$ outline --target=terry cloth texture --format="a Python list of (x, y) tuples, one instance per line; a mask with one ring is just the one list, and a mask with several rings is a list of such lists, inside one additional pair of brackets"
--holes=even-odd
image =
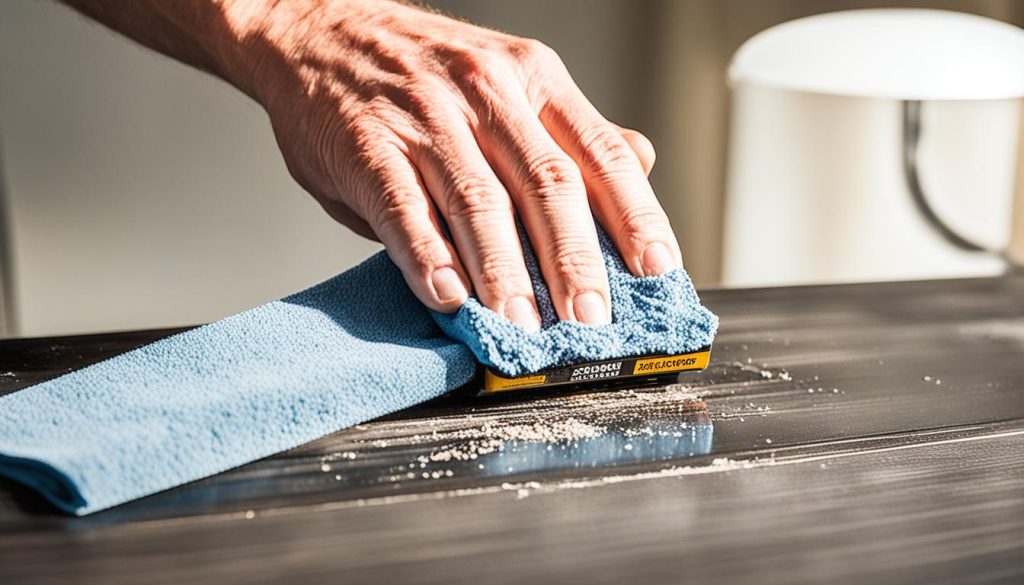
[(655, 353), (681, 353), (700, 349), (711, 344), (717, 329), (718, 318), (703, 306), (685, 270), (677, 269), (659, 277), (637, 277), (631, 274), (606, 234), (598, 229), (609, 280), (612, 308), (612, 324), (598, 327), (557, 320), (550, 296), (527, 238), (522, 239), (538, 305), (542, 319), (542, 331), (531, 334), (485, 307), (475, 298), (470, 298), (461, 310), (451, 315), (433, 313), (435, 320), (449, 336), (467, 345), (481, 363), (491, 366), (510, 376), (515, 376), (557, 365)]
[(186, 332), (0, 398), (0, 474), (35, 489), (64, 511), (81, 516), (204, 477), (283, 451), (353, 425), (423, 402), (470, 382), (478, 360), (513, 374), (573, 361), (661, 352), (681, 352), (710, 345), (718, 319), (700, 305), (689, 279), (681, 269), (657, 278), (633, 278), (605, 239), (613, 303), (613, 324), (599, 328), (555, 322), (544, 285), (538, 286), (538, 298), (547, 298), (545, 328), (531, 336), (471, 299), (456, 315), (431, 314), (412, 295), (394, 264), (381, 252), (354, 268), (313, 288), (209, 325)]

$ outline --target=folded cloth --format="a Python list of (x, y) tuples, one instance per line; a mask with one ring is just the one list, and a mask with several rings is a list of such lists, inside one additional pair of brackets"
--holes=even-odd
[(472, 299), (454, 315), (431, 314), (411, 294), (397, 268), (383, 252), (358, 266), (310, 289), (203, 327), (188, 331), (0, 398), (0, 474), (35, 489), (63, 511), (78, 515), (88, 514), (260, 459), (356, 424), (417, 404), (470, 382), (478, 360), (512, 374), (578, 360), (696, 349), (711, 343), (718, 319), (700, 305), (689, 279), (681, 269), (653, 279), (632, 277), (604, 238), (611, 285), (613, 324), (600, 327), (555, 322), (546, 289), (536, 285), (547, 327), (530, 335)]
[(599, 236), (609, 280), (612, 310), (612, 324), (596, 327), (568, 321), (558, 321), (538, 264), (526, 238), (521, 236), (542, 322), (542, 331), (531, 334), (485, 307), (475, 298), (470, 298), (460, 311), (454, 314), (433, 313), (434, 319), (449, 336), (467, 345), (481, 363), (491, 366), (510, 376), (515, 376), (557, 365), (655, 353), (679, 353), (696, 350), (711, 344), (717, 329), (718, 318), (702, 305), (689, 277), (683, 269), (677, 269), (657, 277), (636, 277), (631, 274), (606, 233), (598, 228)]

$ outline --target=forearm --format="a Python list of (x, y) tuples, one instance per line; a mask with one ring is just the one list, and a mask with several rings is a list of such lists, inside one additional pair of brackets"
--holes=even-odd
[(70, 7), (141, 44), (187, 64), (211, 73), (228, 81), (250, 96), (254, 96), (253, 77), (266, 16), (278, 2), (261, 0), (60, 0)]

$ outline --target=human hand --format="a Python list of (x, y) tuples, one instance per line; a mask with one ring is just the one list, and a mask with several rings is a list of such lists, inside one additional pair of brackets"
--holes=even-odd
[[(259, 9), (260, 3), (233, 3), (246, 48), (231, 80), (265, 106), (290, 172), (332, 217), (362, 235), (380, 240), (418, 298), (436, 311), (454, 312), (474, 290), (484, 305), (533, 332), (541, 325), (514, 220), (518, 213), (535, 250), (559, 318), (593, 324), (611, 322), (608, 283), (592, 216), (606, 229), (635, 275), (658, 275), (681, 265), (681, 253), (668, 221), (646, 178), (655, 157), (650, 141), (637, 132), (618, 127), (603, 118), (579, 90), (557, 55), (543, 44), (475, 26), (400, 3), (377, 0), (294, 0)], [(442, 234), (442, 219), (450, 230), (451, 242)]]

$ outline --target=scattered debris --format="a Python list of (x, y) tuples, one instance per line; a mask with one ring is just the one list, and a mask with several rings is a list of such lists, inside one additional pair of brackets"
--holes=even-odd
[[(461, 416), (434, 417), (415, 421), (416, 434), (397, 432), (375, 433), (355, 440), (356, 445), (366, 445), (367, 451), (349, 450), (322, 457), (319, 463), (323, 472), (331, 472), (337, 481), (341, 481), (341, 461), (369, 457), (368, 463), (375, 460), (374, 451), (378, 449), (418, 449), (412, 455), (412, 460), (391, 469), (388, 475), (379, 476), (380, 481), (400, 482), (452, 478), (476, 466), (477, 470), (499, 469), (477, 460), (489, 455), (538, 448), (549, 452), (576, 448), (583, 442), (613, 433), (627, 439), (617, 445), (624, 452), (633, 452), (645, 445), (642, 441), (655, 437), (681, 437), (698, 432), (698, 427), (688, 417), (680, 417), (676, 423), (662, 427), (652, 422), (676, 418), (673, 413), (706, 413), (706, 407), (689, 386), (674, 384), (666, 387), (628, 389), (599, 396), (565, 396), (564, 402), (596, 401), (587, 411), (576, 416), (566, 416), (557, 410), (525, 411), (515, 416), (489, 417), (487, 408)], [(623, 410), (637, 413), (638, 424), (623, 424), (619, 414)], [(495, 461), (503, 472), (516, 473), (519, 466), (512, 461)], [(650, 425), (643, 422), (645, 414), (655, 415)], [(763, 413), (769, 409), (751, 404), (751, 408)], [(639, 437), (640, 445), (630, 437)]]

